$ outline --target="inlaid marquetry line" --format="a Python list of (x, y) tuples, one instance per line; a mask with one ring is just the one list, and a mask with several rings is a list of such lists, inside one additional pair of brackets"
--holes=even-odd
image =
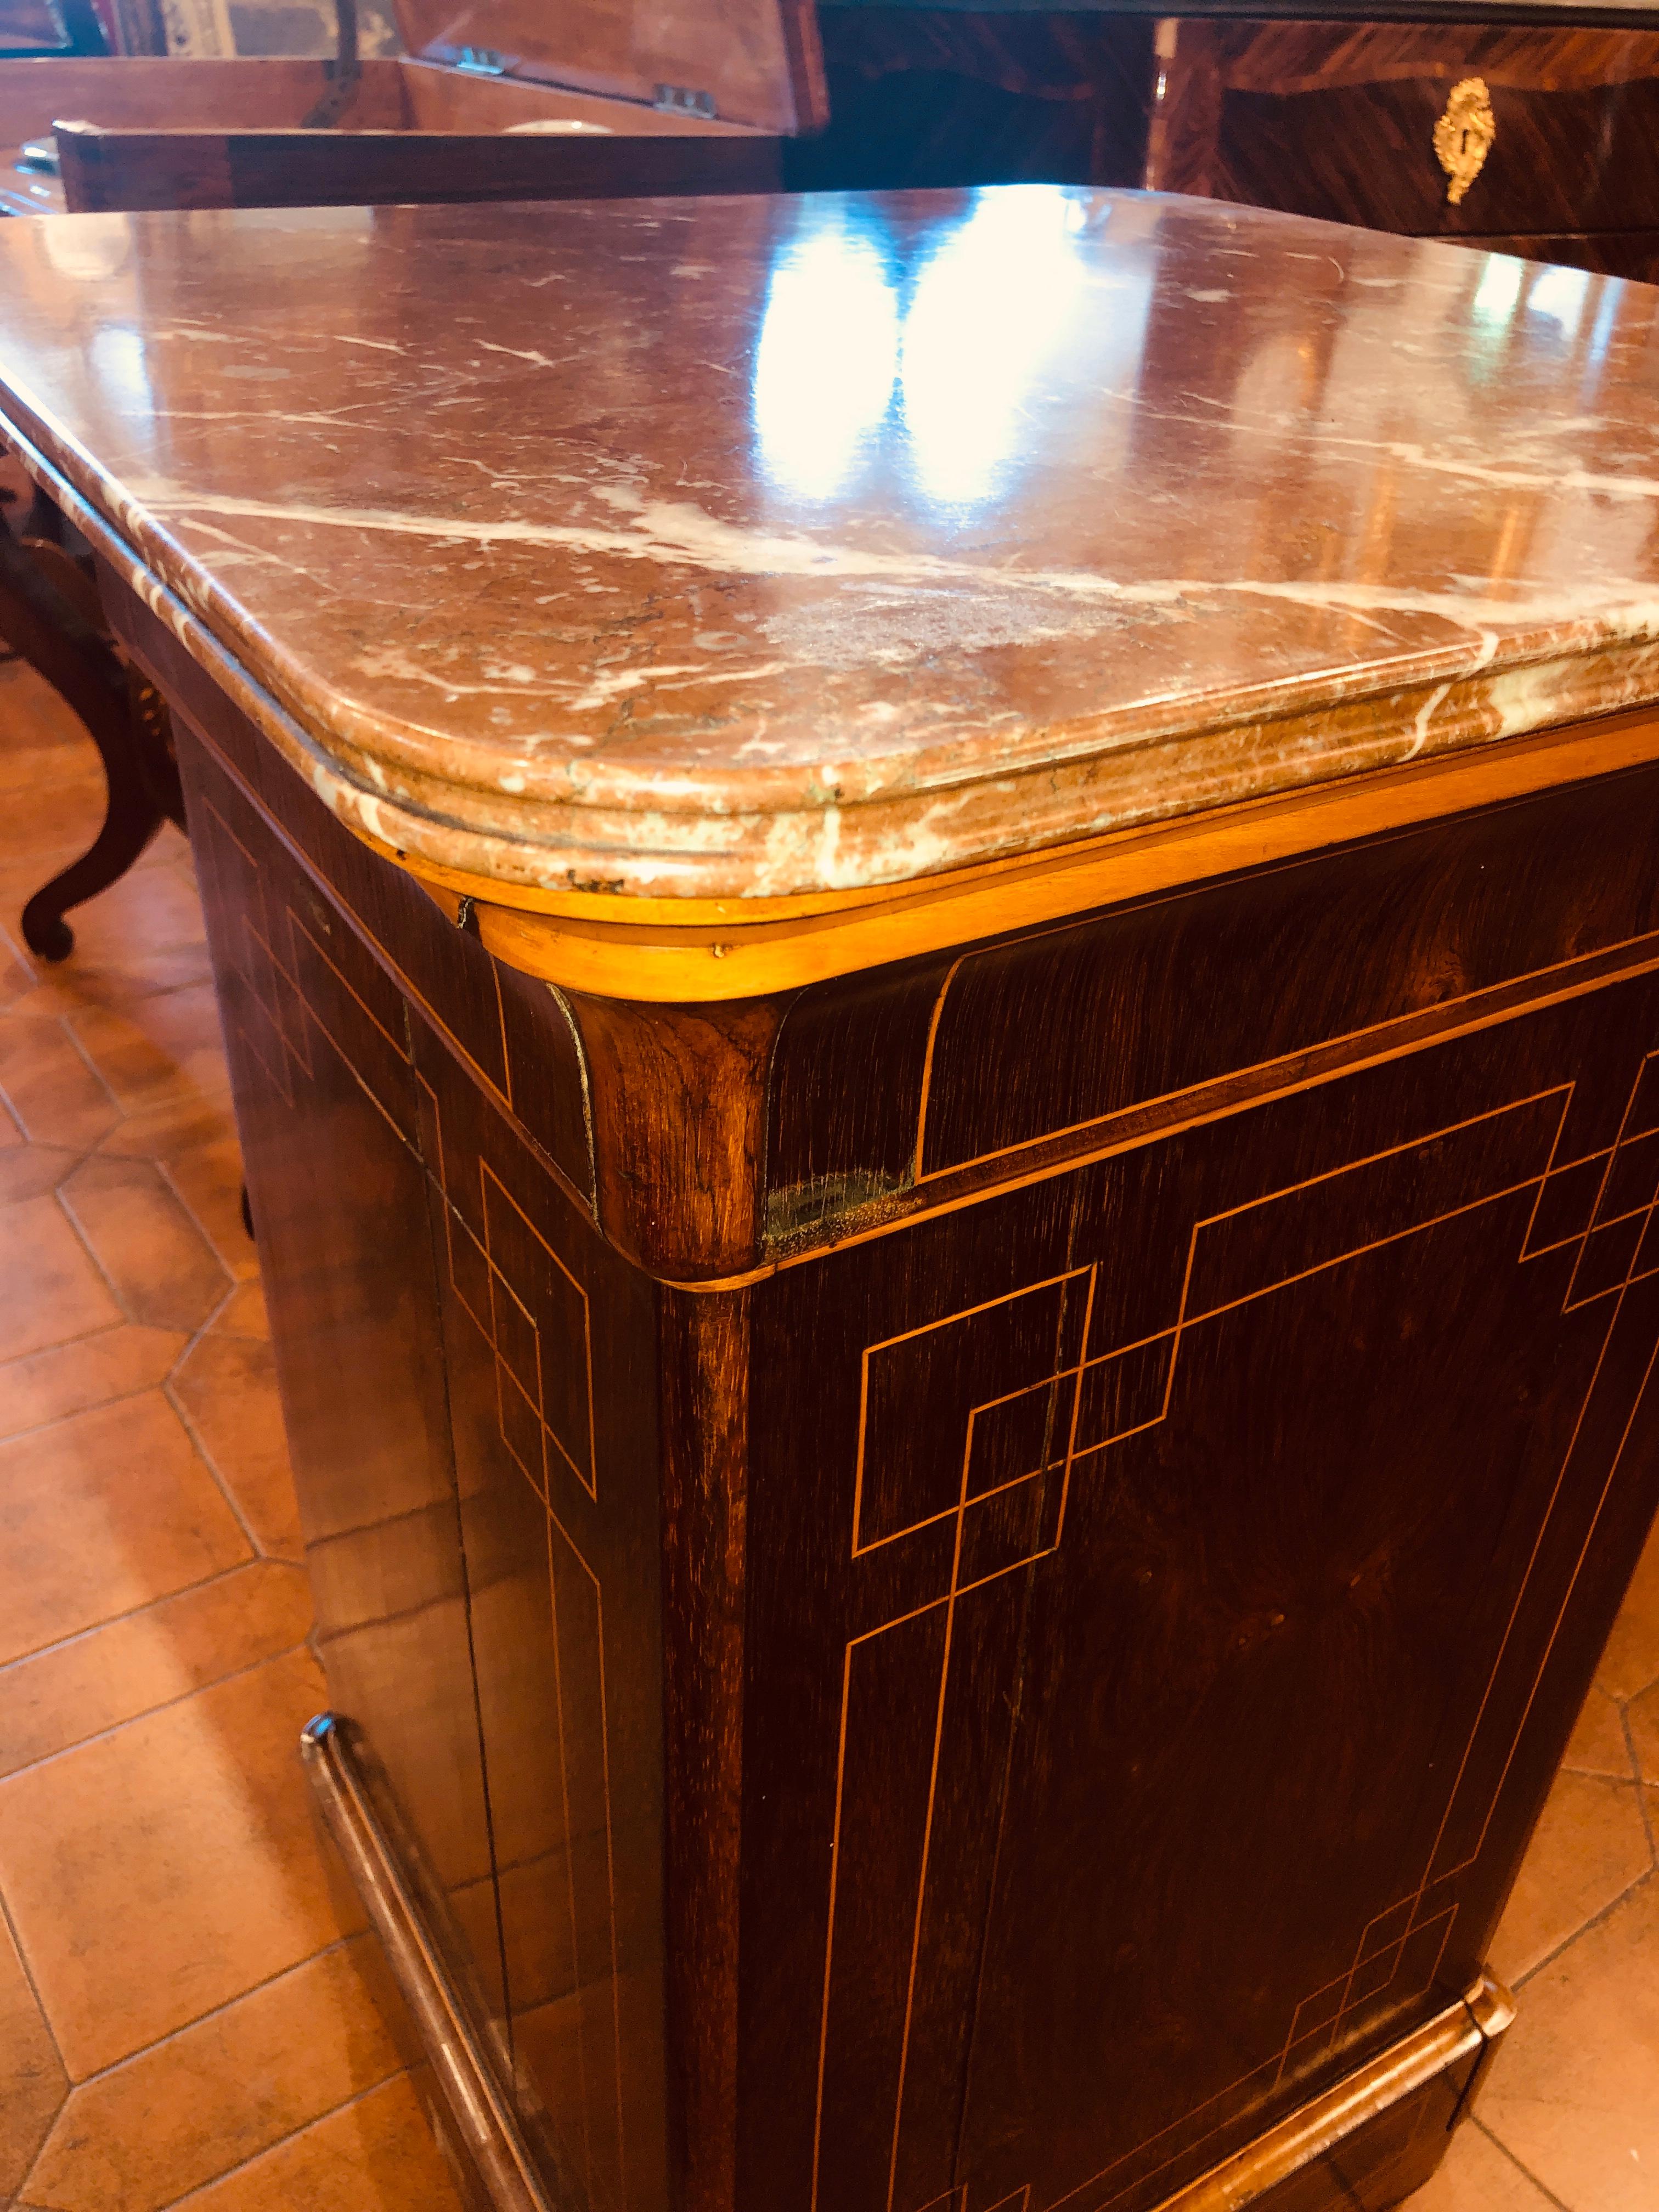
[[(589, 1455), (593, 1437), (592, 1360), (586, 1295), (484, 1160), (477, 1161), (483, 1239), (476, 1236), (447, 1188), (441, 1104), (430, 1085), (417, 1071), (442, 1206), (450, 1285), (458, 1303), (489, 1348), (495, 1363), (500, 1440), (544, 1509), (549, 1548), (547, 1567), (562, 1814), (565, 1836), (566, 1900), (574, 1993), (580, 2008), (589, 1994), (576, 1889), (563, 1640), (552, 1546), (558, 1540), (587, 1581), (592, 1604), (592, 1637), (598, 1674), (598, 1718), (601, 1761), (600, 1791), (605, 1850), (606, 1919), (619, 2203), (627, 2204), (626, 2107), (623, 2066), (619, 1948), (603, 1595), (600, 1578), (570, 1533), (556, 1504), (551, 1478), (556, 1466), (544, 1455), (534, 1465), (514, 1443), (507, 1414), (520, 1405), (537, 1414), (538, 1425), (592, 1503), (597, 1503), (597, 1480), (559, 1443), (503, 1358), (495, 1328), (502, 1313), (522, 1316), (540, 1347), (540, 1327), (501, 1269), (492, 1247), (491, 1224), (507, 1220), (529, 1233), (580, 1303), (583, 1392), (587, 1407)], [(581, 2101), (584, 2159), (590, 2191), (593, 2178), (592, 2120), (586, 2037), (580, 2032), (575, 2039)], [(457, 1232), (486, 1270), (489, 1320), (477, 1310), (486, 1300), (468, 1297), (463, 1283), (470, 1270), (456, 1264)], [(497, 1284), (511, 1306), (498, 1304)]]
[[(1650, 1056), (1638, 1069), (1613, 1146), (1567, 1163), (1557, 1159), (1575, 1085), (1560, 1085), (1200, 1220), (1192, 1227), (1177, 1316), (1170, 1328), (1094, 1355), (1085, 1324), (1080, 1355), (1018, 1389), (969, 1406), (956, 1498), (892, 1527), (872, 1528), (867, 1523), (872, 1361), (939, 1340), (939, 1333), (1048, 1294), (1063, 1304), (1085, 1282), (1085, 1311), (1093, 1309), (1094, 1269), (1076, 1268), (871, 1345), (864, 1352), (850, 1553), (855, 1560), (953, 1521), (947, 1586), (848, 1641), (844, 1652), (813, 2146), (813, 2203), (818, 2199), (845, 1798), (848, 1724), (855, 1656), (883, 1635), (942, 1607), (946, 1613), (921, 1864), (913, 1929), (906, 2018), (895, 2094), (889, 2212), (903, 2115), (905, 2075), (957, 1604), (970, 1590), (1051, 1555), (1062, 1540), (1068, 1486), (1079, 1464), (1168, 1416), (1182, 1333), (1261, 1297), (1480, 1207), (1533, 1192), (1518, 1262), (1576, 1246), (1562, 1310), (1610, 1298), (1609, 1330), (1626, 1288), (1656, 1271), (1652, 1232), (1659, 1151), (1659, 1098)], [(1530, 1170), (1397, 1224), (1370, 1240), (1321, 1255), (1266, 1284), (1232, 1285), (1233, 1296), (1194, 1298), (1194, 1282), (1204, 1279), (1203, 1237), (1340, 1178), (1381, 1169), (1456, 1138), (1477, 1140), (1483, 1164), (1496, 1126), (1522, 1115), (1533, 1121)], [(1055, 1472), (1047, 1445), (1040, 1464), (975, 1489), (975, 1446), (981, 1419), (1025, 1397), (1072, 1385), (1057, 1506), (1042, 1539), (976, 1575), (963, 1577), (963, 1538), (969, 1512), (1024, 1484), (1042, 1484)], [(1333, 2040), (1352, 2005), (1376, 1995), (1404, 1957), (1407, 1942), (1438, 1929), (1436, 1965), (1451, 1927), (1451, 1909), (1419, 1921), (1414, 1916), (1432, 1871), (1432, 1856), (1399, 1936), (1368, 1953), (1375, 1922), (1364, 1933), (1350, 1970), (1296, 2008), (1278, 2063), (1281, 2070), (1292, 2047), (1322, 2032)], [(1146, 1415), (1092, 1436), (1083, 1422), (1086, 1379), (1132, 1355), (1158, 1352), (1157, 1404)], [(1303, 2033), (1308, 2008), (1339, 1990), (1335, 2006)], [(1566, 1201), (1578, 1212), (1576, 1231), (1560, 1218)], [(1225, 1260), (1208, 1277), (1224, 1287)]]
[[(923, 1058), (915, 1148), (917, 1188), (1115, 1127), (1121, 1122), (1251, 1085), (1240, 1106), (1249, 1109), (1285, 1091), (1341, 1076), (1397, 1053), (1432, 1048), (1474, 1029), (1533, 1012), (1559, 999), (1598, 988), (1615, 974), (1637, 975), (1659, 966), (1659, 933), (1648, 932), (1531, 970), (1322, 1037), (1315, 1037), (1270, 1057), (1041, 1129), (963, 1158), (929, 1165), (928, 1133), (933, 1114), (936, 1048), (947, 1001), (960, 974), (981, 956), (975, 952), (960, 954), (945, 972), (932, 1009)], [(1018, 942), (1030, 945), (1093, 925), (1069, 920), (1030, 933)], [(1135, 905), (1133, 913), (1202, 896), (1201, 886)], [(1260, 872), (1267, 876), (1311, 865), (1311, 855)]]

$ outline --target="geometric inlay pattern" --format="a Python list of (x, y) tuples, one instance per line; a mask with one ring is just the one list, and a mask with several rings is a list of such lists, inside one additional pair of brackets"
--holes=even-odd
[(543, 1498), (550, 1495), (548, 1451), (556, 1454), (589, 1494), (594, 1498), (591, 1360), (587, 1295), (488, 1165), (479, 1163), (479, 1210), (484, 1232), (481, 1244), (452, 1206), (447, 1206), (452, 1280), (458, 1297), (495, 1354), (501, 1437), (508, 1450)]
[[(238, 1034), (288, 1108), (298, 1109), (295, 1072), (313, 1078), (309, 1029), (313, 1026), (406, 1146), (423, 1149), (408, 1119), (411, 1080), (424, 1106), (431, 1158), (425, 1162), (441, 1187), (451, 1289), (493, 1358), (499, 1439), (538, 1499), (548, 1528), (545, 1563), (553, 1650), (550, 1728), (562, 1815), (562, 1870), (552, 1877), (574, 1980), (575, 2104), (572, 2149), (590, 2185), (599, 2179), (595, 2091), (610, 2108), (603, 2131), (616, 2146), (618, 2177), (605, 2193), (625, 2203), (624, 2105), (617, 1994), (619, 1967), (601, 1584), (567, 1522), (597, 1498), (588, 1295), (486, 1159), (477, 1161), (476, 1200), (465, 1218), (448, 1191), (439, 1100), (413, 1061), (392, 985), (379, 1014), (341, 971), (327, 945), (338, 919), (284, 864), (275, 843), (264, 866), (210, 800), (198, 852), (222, 883), (221, 908), (235, 935), (229, 951), (245, 989), (234, 1009)], [(600, 1837), (599, 1897), (585, 1917), (579, 1895), (576, 1841), (592, 1830)], [(495, 1087), (468, 1060), (476, 1089), (488, 1096)]]
[[(817, 2207), (827, 2071), (834, 2062), (832, 2013), (849, 1723), (859, 1705), (860, 1665), (877, 1642), (934, 1614), (935, 1719), (918, 1866), (903, 2031), (890, 2106), (892, 2148), (885, 2212), (894, 2212), (907, 2066), (959, 1602), (972, 1590), (1041, 1561), (1062, 1546), (1072, 1486), (1092, 1479), (1115, 1445), (1168, 1418), (1181, 1370), (1183, 1343), (1223, 1314), (1462, 1214), (1530, 1190), (1534, 1196), (1516, 1264), (1571, 1249), (1564, 1313), (1606, 1300), (1609, 1335), (1626, 1290), (1659, 1269), (1659, 1055), (1642, 1060), (1612, 1146), (1569, 1162), (1557, 1158), (1576, 1086), (1567, 1082), (1194, 1223), (1175, 1319), (1128, 1343), (1097, 1343), (1095, 1267), (1084, 1265), (867, 1346), (863, 1353), (858, 1449), (850, 1516), (852, 1560), (906, 1559), (909, 1601), (845, 1643), (817, 2066), (811, 2201)], [(1453, 1910), (1425, 1913), (1425, 1895), (1459, 1869), (1437, 1863), (1452, 1796), (1418, 1887), (1361, 1929), (1347, 1971), (1299, 2002), (1287, 2024), (1272, 2078), (1313, 2038), (1334, 2042), (1346, 2015), (1388, 1986), (1408, 1954), (1426, 1987), (1449, 1934)], [(969, 2212), (963, 2188), (915, 2212)], [(1030, 2212), (1023, 2193), (973, 2212)], [(1255, 1233), (1267, 1208), (1275, 1211), (1271, 1240)], [(1270, 1279), (1261, 1279), (1261, 1251), (1276, 1255)]]

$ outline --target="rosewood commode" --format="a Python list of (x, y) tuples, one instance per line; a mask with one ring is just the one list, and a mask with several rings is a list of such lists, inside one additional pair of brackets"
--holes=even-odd
[(1659, 1340), (1659, 588), (1651, 371), (1659, 293), (1205, 202), (1024, 188), (991, 194), (508, 208), (88, 218), (0, 234), (4, 434), (99, 549), (111, 616), (175, 714), (337, 1727), (307, 1752), (454, 2111), (497, 2202), (652, 2212), (1112, 2212), (1390, 2205), (1431, 2171), (1508, 2016), (1486, 1948), (1659, 1496), (1651, 1370)]

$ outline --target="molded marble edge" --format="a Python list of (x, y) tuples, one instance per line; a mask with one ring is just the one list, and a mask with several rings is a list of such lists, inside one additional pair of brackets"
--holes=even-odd
[[(492, 902), (488, 887), (468, 893), (411, 869), (453, 920), (466, 896), (485, 948), (507, 963), (567, 989), (647, 1003), (702, 1002), (769, 994), (920, 955), (945, 951), (1241, 871), (1284, 863), (1328, 848), (1659, 760), (1659, 713), (1638, 712), (1564, 732), (1545, 732), (1499, 746), (1442, 756), (1422, 769), (1390, 769), (1193, 814), (995, 866), (919, 880), (883, 896), (851, 899), (836, 909), (773, 920), (732, 921), (744, 902), (690, 902), (674, 927), (635, 920), (635, 905), (660, 914), (663, 902), (611, 901), (599, 920)], [(792, 902), (748, 902), (758, 915)]]
[[(1053, 750), (951, 784), (916, 782), (851, 801), (803, 803), (798, 777), (779, 777), (780, 805), (733, 808), (731, 790), (615, 776), (588, 797), (525, 798), (438, 770), (456, 751), (339, 702), (306, 700), (275, 662), (256, 677), (249, 665), (260, 640), (226, 638), (228, 610), (198, 590), (195, 566), (138, 507), (113, 520), (99, 502), (100, 471), (72, 442), (49, 437), (15, 401), (0, 434), (140, 598), (351, 830), (432, 881), (485, 884), (500, 904), (596, 920), (677, 921), (703, 927), (735, 906), (747, 920), (829, 908), (1132, 830), (1439, 759), (1659, 702), (1659, 644), (1626, 610), (1631, 635), (1589, 617), (1567, 618), (1546, 647), (1498, 660), (1490, 638), (1413, 657), (1410, 678), (1368, 690), (1364, 672), (1298, 680), (1305, 702), (1253, 720), (1243, 708), (1200, 726), (1109, 728), (1109, 714), (1066, 737), (1048, 731)], [(1594, 772), (1562, 759), (1558, 782)], [(765, 775), (750, 773), (745, 796), (765, 796)]]

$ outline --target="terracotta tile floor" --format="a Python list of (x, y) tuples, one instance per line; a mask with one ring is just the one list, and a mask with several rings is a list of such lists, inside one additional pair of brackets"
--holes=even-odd
[(124, 884), (76, 915), (76, 953), (57, 969), (24, 958), (15, 922), (27, 894), (87, 842), (101, 812), (99, 767), (79, 725), (25, 669), (0, 664), (0, 2207), (26, 2212), (144, 2212), (184, 2201), (206, 2212), (459, 2212), (460, 2201), (357, 1968), (368, 1936), (342, 1911), (322, 1862), (295, 1748), (299, 1726), (324, 1703), (255, 1256), (240, 1219), (240, 1170), (197, 898), (185, 842), (169, 830)]
[[(187, 848), (169, 831), (122, 885), (75, 915), (77, 951), (61, 969), (40, 969), (0, 937), (0, 2212), (148, 2212), (185, 2200), (204, 2212), (459, 2212), (459, 2201), (355, 1965), (366, 1936), (331, 1904), (294, 1747), (300, 1724), (323, 1702), (253, 1252), (239, 1218), (240, 1169)], [(1499, 1935), (1493, 1965), (1522, 1992), (1521, 2013), (1480, 2111), (1413, 2212), (1659, 2212), (1659, 1540), (1644, 1561)], [(27, 892), (88, 840), (100, 809), (97, 764), (78, 726), (24, 669), (0, 665), (0, 917), (12, 924)]]

